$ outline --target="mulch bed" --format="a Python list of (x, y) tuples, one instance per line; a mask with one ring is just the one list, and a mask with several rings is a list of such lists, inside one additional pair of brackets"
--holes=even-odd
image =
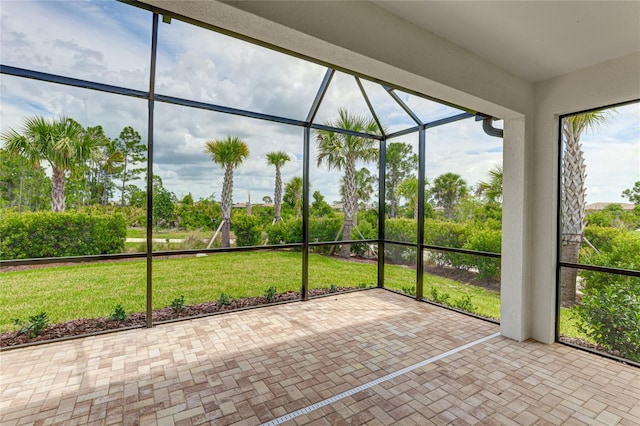
[[(146, 313), (132, 313), (127, 315), (127, 319), (122, 321), (113, 320), (105, 318), (77, 319), (63, 323), (51, 325), (36, 336), (31, 338), (28, 333), (21, 333), (19, 331), (0, 333), (0, 347), (8, 347), (52, 340), (133, 327), (143, 327), (146, 323)], [(170, 307), (154, 310), (152, 316), (153, 323), (177, 320), (181, 318), (189, 318), (212, 314), (220, 312), (251, 308), (276, 303), (300, 300), (302, 295), (298, 292), (286, 292), (273, 295), (273, 299), (269, 301), (264, 297), (251, 297), (231, 300), (229, 304), (221, 304), (215, 301), (184, 306), (182, 310), (178, 312)], [(354, 290), (353, 288), (338, 288), (334, 289), (309, 289), (309, 296), (314, 297), (337, 293), (341, 293)]]

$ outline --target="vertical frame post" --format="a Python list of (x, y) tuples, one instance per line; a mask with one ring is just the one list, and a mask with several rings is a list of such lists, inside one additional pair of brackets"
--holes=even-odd
[(308, 301), (309, 297), (308, 293), (309, 287), (308, 277), (309, 267), (309, 206), (309, 182), (311, 130), (310, 126), (305, 126), (304, 131), (303, 162), (303, 215), (302, 219), (303, 235), (302, 279), (302, 300)]
[(385, 240), (386, 236), (385, 229), (386, 207), (385, 197), (386, 193), (386, 137), (379, 141), (379, 180), (378, 184), (379, 188), (378, 207), (378, 239), (377, 288), (384, 288)]
[(426, 167), (426, 131), (424, 126), (421, 126), (419, 133), (419, 144), (418, 149), (419, 153), (418, 186), (418, 207), (417, 230), (417, 248), (416, 271), (416, 300), (423, 300), (424, 268), (424, 255), (423, 251), (424, 237), (424, 223), (425, 199), (424, 194)]
[(153, 326), (152, 317), (152, 287), (153, 271), (152, 267), (153, 257), (152, 235), (153, 225), (153, 145), (154, 123), (155, 82), (158, 26), (159, 18), (157, 13), (153, 13), (152, 34), (149, 87), (148, 100), (148, 140), (147, 163), (147, 221), (146, 236), (147, 240), (146, 251), (146, 270), (147, 274), (146, 285), (146, 326), (149, 328)]
[(563, 219), (562, 215), (563, 201), (563, 187), (562, 185), (563, 179), (564, 145), (562, 129), (564, 121), (567, 116), (563, 115), (558, 118), (558, 148), (557, 167), (558, 173), (556, 177), (557, 181), (556, 206), (557, 204), (556, 217), (556, 264), (555, 309), (555, 322), (554, 326), (555, 332), (554, 341), (558, 342), (560, 337), (561, 307), (561, 276), (562, 268), (561, 264), (562, 254), (562, 233)]

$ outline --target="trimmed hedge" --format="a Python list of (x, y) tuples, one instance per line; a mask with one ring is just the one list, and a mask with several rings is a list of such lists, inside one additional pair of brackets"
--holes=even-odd
[[(473, 229), (463, 247), (463, 248), (471, 250), (497, 253), (501, 253), (501, 231), (492, 229)], [(501, 260), (496, 258), (492, 258), (481, 256), (466, 256), (468, 260), (472, 262), (477, 269), (481, 277), (492, 278), (499, 278), (501, 269)]]
[(259, 246), (262, 242), (262, 228), (261, 219), (256, 216), (249, 216), (243, 212), (239, 212), (232, 215), (231, 227), (236, 237), (236, 242), (237, 246)]
[[(425, 244), (429, 245), (501, 253), (501, 231), (477, 223), (462, 223), (425, 219)], [(481, 277), (494, 278), (500, 278), (500, 259), (437, 251), (429, 251), (429, 260), (433, 262), (438, 266), (450, 267), (458, 269), (477, 269)], [(415, 243), (417, 239), (416, 220), (408, 219), (386, 219), (385, 224), (386, 240)], [(400, 264), (416, 264), (416, 252), (413, 248), (387, 243), (385, 247), (385, 256), (390, 262)]]
[(127, 225), (124, 216), (116, 214), (108, 216), (69, 212), (60, 213), (52, 212), (16, 213), (8, 212), (1, 215), (0, 228), (0, 259), (18, 259), (52, 257), (73, 256), (119, 253), (123, 252), (125, 243)]

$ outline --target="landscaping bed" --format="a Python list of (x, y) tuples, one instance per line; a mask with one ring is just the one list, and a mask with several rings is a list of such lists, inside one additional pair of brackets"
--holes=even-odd
[[(146, 314), (142, 312), (128, 314), (125, 320), (115, 320), (108, 318), (82, 318), (58, 324), (53, 324), (42, 330), (38, 335), (31, 338), (28, 332), (13, 331), (0, 334), (0, 347), (9, 347), (47, 341), (115, 330), (146, 326)], [(249, 297), (230, 300), (228, 304), (222, 304), (216, 301), (187, 305), (178, 311), (171, 307), (154, 310), (152, 315), (153, 323), (166, 322), (186, 318), (190, 318), (212, 314), (219, 312), (238, 310), (297, 300), (301, 300), (301, 292), (285, 292), (274, 295), (270, 301), (265, 297)], [(326, 289), (309, 289), (309, 296), (314, 297), (337, 293), (343, 293), (355, 289), (347, 287)]]

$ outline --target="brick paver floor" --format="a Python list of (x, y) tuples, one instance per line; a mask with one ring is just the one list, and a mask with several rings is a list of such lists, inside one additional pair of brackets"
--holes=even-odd
[[(0, 356), (0, 424), (123, 424), (127, 425), (210, 424), (259, 425), (300, 410), (307, 412), (284, 422), (289, 425), (392, 424), (489, 424), (496, 425), (567, 424), (640, 425), (640, 370), (561, 345), (544, 345), (533, 342), (520, 343), (498, 336), (446, 356), (442, 354), (498, 332), (498, 326), (382, 290), (369, 290), (299, 303), (293, 303), (163, 325), (150, 329), (141, 329), (3, 352)], [(424, 365), (317, 408), (312, 407), (320, 402), (428, 359)]]

